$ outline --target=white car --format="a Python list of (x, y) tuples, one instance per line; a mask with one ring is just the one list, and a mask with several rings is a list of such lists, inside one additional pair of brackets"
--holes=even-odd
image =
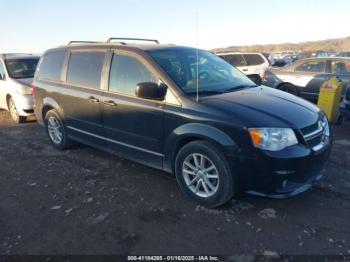
[(34, 114), (33, 105), (33, 99), (31, 85), (39, 58), (38, 56), (21, 54), (0, 54), (0, 109), (4, 109), (9, 111), (13, 120), (17, 123), (22, 123), (26, 121), (27, 117)]
[(269, 61), (264, 55), (260, 53), (250, 52), (218, 52), (216, 54), (241, 71), (257, 84), (260, 85), (265, 71), (270, 65)]

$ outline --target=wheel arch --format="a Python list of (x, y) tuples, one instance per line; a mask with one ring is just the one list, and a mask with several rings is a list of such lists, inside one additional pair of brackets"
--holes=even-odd
[(283, 82), (279, 84), (276, 88), (279, 90), (284, 91), (281, 89), (283, 86), (287, 86), (288, 85), (294, 88), (295, 88), (296, 91), (298, 96), (300, 95), (300, 91), (298, 87), (292, 83), (288, 82)]
[(41, 112), (41, 116), (44, 121), (46, 115), (48, 111), (55, 109), (59, 113), (60, 117), (63, 117), (63, 110), (59, 105), (57, 101), (52, 98), (48, 97), (44, 98), (43, 100)]
[(180, 149), (185, 145), (191, 142), (198, 140), (205, 141), (210, 143), (215, 146), (224, 153), (228, 157), (233, 155), (237, 152), (238, 147), (234, 140), (225, 133), (219, 129), (209, 125), (197, 123), (189, 123), (181, 126), (177, 128), (170, 134), (166, 140), (165, 148), (164, 165), (165, 170), (173, 173), (175, 168), (174, 163), (175, 163), (175, 159)]

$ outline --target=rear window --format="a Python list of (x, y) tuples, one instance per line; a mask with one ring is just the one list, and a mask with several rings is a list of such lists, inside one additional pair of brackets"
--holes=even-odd
[(25, 59), (9, 59), (5, 61), (8, 73), (10, 77), (16, 79), (33, 78), (35, 73), (36, 67), (38, 63), (39, 58), (27, 58)]
[(100, 88), (101, 78), (103, 65), (105, 54), (105, 52), (75, 52), (77, 51), (71, 53), (68, 67), (67, 78), (67, 82), (72, 84), (90, 87), (93, 88)]
[(245, 54), (244, 56), (246, 60), (248, 65), (260, 65), (264, 63), (265, 62), (263, 58), (260, 55), (256, 54)]
[(56, 81), (60, 81), (61, 79), (61, 73), (64, 59), (65, 55), (65, 51), (56, 51), (47, 54), (43, 57), (41, 62), (40, 65), (37, 77), (40, 78)]
[(231, 55), (220, 55), (220, 57), (224, 59), (227, 62), (233, 66), (237, 67), (242, 66), (246, 66), (247, 64), (243, 56), (239, 54), (235, 54)]

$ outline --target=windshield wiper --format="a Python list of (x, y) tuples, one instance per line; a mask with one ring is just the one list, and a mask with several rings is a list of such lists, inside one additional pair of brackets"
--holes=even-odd
[(242, 89), (247, 88), (253, 88), (258, 86), (256, 85), (239, 85), (235, 86), (231, 88), (229, 88), (223, 91), (223, 93), (226, 93)]
[[(211, 95), (222, 94), (223, 92), (224, 91), (212, 90), (200, 90), (199, 93), (201, 95)], [(194, 95), (198, 93), (196, 92), (192, 92), (188, 93), (188, 95)]]

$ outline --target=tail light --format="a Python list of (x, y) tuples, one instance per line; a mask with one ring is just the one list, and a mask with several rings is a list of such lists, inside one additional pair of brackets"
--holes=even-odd
[(266, 81), (267, 79), (267, 74), (268, 70), (265, 70), (262, 77), (262, 81)]
[(35, 87), (34, 82), (32, 82), (31, 85), (31, 90), (33, 98), (35, 97), (36, 93), (36, 85)]

